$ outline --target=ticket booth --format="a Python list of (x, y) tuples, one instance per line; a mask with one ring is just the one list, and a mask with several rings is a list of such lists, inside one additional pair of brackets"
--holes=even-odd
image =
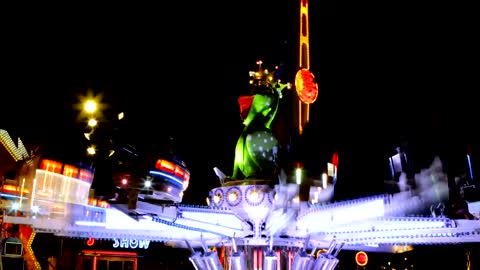
[(116, 251), (92, 250), (82, 250), (80, 256), (78, 256), (77, 267), (76, 269), (83, 270), (137, 270), (138, 264), (138, 255), (136, 252)]

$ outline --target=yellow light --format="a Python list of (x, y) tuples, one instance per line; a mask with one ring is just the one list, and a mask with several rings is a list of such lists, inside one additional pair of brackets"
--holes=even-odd
[(319, 191), (314, 191), (313, 198), (311, 199), (311, 203), (316, 204), (314, 203), (318, 203), (319, 193)]
[(296, 184), (299, 185), (301, 184), (302, 180), (302, 169), (300, 168), (296, 168), (295, 172), (296, 176)]
[(95, 127), (97, 125), (98, 121), (96, 119), (92, 118), (90, 120), (89, 118), (88, 125), (88, 126), (93, 127)]
[(37, 259), (31, 246), (36, 235), (35, 231), (30, 234), (30, 237), (27, 242), (27, 251), (28, 251), (26, 255), (27, 255), (31, 258), (30, 259), (29, 261), (33, 262), (34, 266), (35, 266), (35, 270), (41, 270), (41, 268), (40, 264)]
[(257, 203), (258, 202), (260, 198), (259, 193), (257, 190), (254, 190), (249, 194), (248, 195), (249, 200), (253, 203)]
[(213, 198), (215, 204), (218, 204), (220, 202), (221, 198), (221, 196), (219, 195), (215, 195)]
[(102, 110), (109, 106), (105, 104), (101, 103), (103, 96), (102, 94), (95, 95), (92, 90), (89, 89), (87, 95), (78, 97), (81, 101), (73, 106), (80, 111), (79, 119), (84, 119), (89, 118), (95, 116), (95, 118), (99, 119), (103, 119), (103, 117)]
[(88, 148), (87, 149), (87, 153), (90, 155), (95, 155), (96, 151), (94, 147), (93, 146)]
[(322, 253), (325, 253), (329, 250), (325, 249), (319, 249), (315, 252), (315, 256), (318, 258)]
[(232, 202), (236, 201), (238, 199), (238, 195), (237, 192), (231, 192), (230, 194), (229, 192), (228, 199), (231, 203)]
[(3, 145), (15, 161), (23, 160), (29, 158), (28, 152), (24, 146), (20, 138), (18, 138), (17, 143), (18, 141), (17, 145), (15, 144), (10, 136), (7, 131), (0, 129), (0, 144), (4, 144)]
[(85, 102), (84, 106), (84, 110), (88, 113), (92, 113), (96, 111), (97, 109), (97, 103), (93, 100), (89, 100)]

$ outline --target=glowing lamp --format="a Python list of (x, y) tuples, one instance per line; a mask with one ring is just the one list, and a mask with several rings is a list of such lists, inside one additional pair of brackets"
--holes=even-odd
[(61, 173), (63, 165), (61, 162), (45, 159), (43, 159), (40, 164), (39, 168), (42, 170), (43, 170), (55, 173)]
[(65, 164), (63, 168), (63, 175), (74, 178), (78, 178), (79, 174), (79, 168), (75, 166), (71, 165)]
[(16, 202), (14, 202), (13, 204), (12, 202), (11, 209), (14, 210), (19, 210), (21, 207), (20, 203)]
[(97, 126), (97, 122), (98, 123), (96, 119), (92, 118), (88, 120), (88, 126), (93, 127)]
[(231, 202), (235, 202), (238, 198), (238, 193), (236, 192), (230, 192), (228, 196), (228, 200)]
[(146, 180), (144, 183), (145, 188), (150, 188), (152, 185), (152, 181), (150, 180)]
[(93, 147), (88, 147), (87, 149), (87, 153), (90, 155), (95, 155), (96, 151), (94, 147), (92, 146)]
[(88, 100), (84, 105), (84, 110), (88, 113), (92, 113), (96, 111), (97, 109), (97, 103), (93, 100)]
[(31, 207), (31, 211), (34, 213), (39, 213), (40, 209), (38, 205), (34, 205)]
[(355, 260), (358, 266), (365, 266), (368, 262), (368, 258), (367, 254), (363, 251), (358, 251), (355, 256)]
[(253, 203), (258, 203), (260, 199), (260, 195), (258, 190), (253, 190), (247, 195), (250, 202), (251, 201)]
[(312, 72), (307, 69), (303, 68), (297, 72), (295, 79), (295, 85), (298, 97), (303, 103), (310, 104), (314, 103), (318, 95), (318, 86), (316, 82), (315, 78)]
[(90, 247), (94, 245), (95, 241), (93, 237), (92, 239), (91, 237), (87, 240), (86, 244), (88, 244), (86, 245)]

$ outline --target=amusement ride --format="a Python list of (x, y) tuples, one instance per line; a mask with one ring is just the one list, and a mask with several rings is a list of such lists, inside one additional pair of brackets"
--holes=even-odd
[[(479, 204), (472, 202), (469, 206), (474, 215), (472, 219), (451, 219), (442, 214), (426, 216), (418, 215), (433, 205), (437, 205), (448, 199), (448, 183), (437, 159), (429, 168), (414, 176), (416, 185), (395, 193), (335, 202), (331, 201), (336, 179), (338, 163), (333, 158), (328, 171), (321, 180), (305, 181), (302, 169), (296, 167), (282, 168), (279, 160), (284, 149), (272, 128), (285, 91), (295, 87), (298, 124), (298, 132), (300, 136), (308, 123), (310, 106), (317, 100), (318, 88), (314, 75), (310, 70), (308, 20), (308, 0), (300, 0), (300, 62), (294, 85), (281, 82), (275, 70), (269, 71), (258, 61), (258, 70), (250, 72), (250, 93), (238, 99), (244, 127), (236, 144), (233, 173), (229, 177), (218, 167), (213, 168), (221, 184), (208, 193), (208, 205), (182, 205), (183, 192), (189, 187), (190, 173), (186, 164), (174, 155), (166, 156), (150, 160), (143, 175), (139, 175), (135, 185), (125, 185), (115, 198), (106, 201), (92, 200), (90, 192), (93, 176), (93, 170), (46, 158), (39, 154), (27, 150), (20, 139), (11, 138), (6, 130), (0, 130), (0, 140), (15, 161), (22, 164), (16, 176), (17, 187), (15, 197), (2, 194), (3, 222), (22, 225), (29, 229), (29, 236), (24, 243), (30, 269), (41, 269), (30, 246), (36, 234), (49, 233), (57, 236), (90, 239), (113, 239), (116, 244), (147, 248), (151, 242), (163, 242), (173, 247), (191, 250), (190, 261), (196, 270), (245, 269), (332, 270), (337, 266), (339, 252), (346, 250), (399, 253), (411, 250), (417, 245), (472, 243), (480, 242)], [(222, 257), (213, 247), (224, 250)]]

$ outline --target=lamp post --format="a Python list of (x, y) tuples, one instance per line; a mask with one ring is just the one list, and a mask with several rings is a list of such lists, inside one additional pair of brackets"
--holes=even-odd
[(84, 124), (83, 129), (83, 135), (85, 139), (83, 146), (86, 156), (95, 172), (94, 182), (92, 184), (92, 189), (99, 193), (94, 195), (97, 197), (105, 192), (109, 193), (110, 189), (113, 185), (112, 171), (112, 156), (119, 147), (116, 136), (118, 122), (123, 121), (125, 113), (121, 112), (116, 115), (112, 115), (108, 105), (102, 102), (103, 95), (94, 95), (91, 91), (88, 96), (80, 98), (80, 102), (77, 107), (80, 111), (80, 121)]
[[(89, 141), (93, 140), (92, 139), (92, 136), (95, 129), (97, 127), (98, 121), (96, 117), (96, 113), (98, 108), (98, 104), (96, 100), (94, 99), (87, 99), (83, 104), (83, 109), (82, 113), (86, 113), (88, 121), (87, 122), (87, 132), (84, 133), (84, 137)], [(95, 148), (93, 145), (89, 145), (86, 150), (88, 155), (92, 156), (96, 154)]]

